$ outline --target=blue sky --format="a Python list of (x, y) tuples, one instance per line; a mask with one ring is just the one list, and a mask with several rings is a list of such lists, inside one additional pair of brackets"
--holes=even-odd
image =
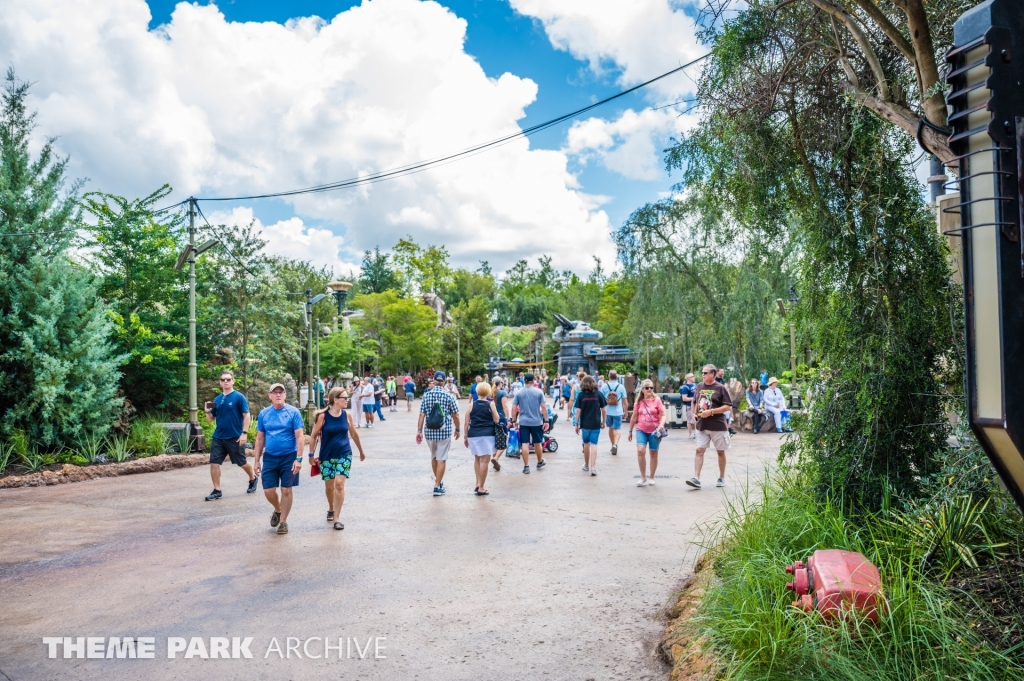
[[(506, 72), (533, 80), (539, 87), (537, 98), (526, 110), (526, 117), (518, 122), (524, 128), (580, 108), (620, 91), (624, 87), (615, 81), (622, 71), (615, 62), (604, 63), (605, 73), (593, 74), (586, 63), (553, 46), (539, 21), (518, 13), (504, 0), (445, 0), (440, 3), (468, 22), (465, 50), (477, 60), (489, 77), (496, 78)], [(604, 206), (613, 228), (622, 224), (633, 210), (646, 202), (656, 200), (667, 191), (674, 180), (667, 173), (652, 181), (629, 179), (594, 162), (584, 165), (574, 163), (569, 167), (577, 173), (583, 190), (610, 198)], [(224, 0), (215, 4), (230, 22), (284, 22), (295, 17), (318, 16), (327, 20), (361, 2), (354, 1), (294, 0), (288, 3), (265, 0)], [(626, 108), (637, 110), (650, 106), (645, 91), (640, 91), (588, 114), (614, 119)], [(531, 137), (531, 147), (557, 149), (563, 146), (570, 123), (564, 123)], [(264, 201), (254, 206), (254, 213), (265, 222), (287, 218), (294, 212), (289, 205), (275, 201)], [(172, 0), (147, 0), (152, 12), (151, 29), (169, 21), (176, 3)], [(681, 85), (693, 87), (686, 75), (671, 76)], [(325, 224), (314, 219), (306, 219), (307, 224)], [(323, 177), (323, 182), (341, 178)]]

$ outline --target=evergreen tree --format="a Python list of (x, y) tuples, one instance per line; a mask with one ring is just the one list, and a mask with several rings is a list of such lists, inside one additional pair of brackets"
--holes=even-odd
[(64, 192), (65, 159), (56, 158), (49, 139), (33, 161), (28, 149), (35, 116), (26, 112), (27, 84), (19, 82), (9, 69), (0, 107), (0, 258), (0, 426), (6, 434), (20, 428), (34, 442), (47, 447), (70, 442), (86, 432), (103, 435), (112, 424), (123, 401), (117, 394), (120, 375), (117, 369), (125, 357), (117, 355), (110, 339), (112, 327), (92, 276), (72, 263), (66, 252), (82, 222), (77, 202), (77, 183)]

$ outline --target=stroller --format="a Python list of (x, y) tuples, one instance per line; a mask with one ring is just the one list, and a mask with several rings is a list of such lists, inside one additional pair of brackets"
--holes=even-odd
[[(517, 428), (510, 428), (508, 434), (508, 441), (505, 456), (511, 458), (521, 458), (521, 442), (519, 429)], [(558, 441), (548, 433), (545, 433), (542, 444), (543, 452), (556, 452), (558, 449)]]

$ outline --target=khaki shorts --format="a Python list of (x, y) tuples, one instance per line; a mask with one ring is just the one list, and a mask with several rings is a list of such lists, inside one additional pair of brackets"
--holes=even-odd
[(447, 461), (452, 439), (446, 439), (444, 440), (426, 440), (431, 454), (431, 458), (440, 461)]
[(728, 431), (706, 431), (696, 430), (696, 447), (699, 449), (713, 448), (718, 451), (724, 451), (728, 449), (730, 444), (730, 437)]

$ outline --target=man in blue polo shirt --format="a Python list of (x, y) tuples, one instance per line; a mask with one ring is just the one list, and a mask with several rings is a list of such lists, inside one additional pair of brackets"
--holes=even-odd
[(255, 473), (261, 477), (265, 495), (274, 508), (270, 521), (271, 527), (277, 527), (277, 534), (286, 534), (288, 530), (287, 520), (293, 501), (292, 487), (298, 485), (304, 447), (304, 426), (301, 414), (297, 408), (285, 403), (285, 390), (283, 384), (275, 383), (270, 388), (269, 396), (272, 404), (261, 411), (257, 420), (257, 437), (255, 447)]
[(210, 471), (214, 490), (204, 498), (208, 501), (219, 499), (223, 496), (220, 487), (221, 467), (226, 457), (246, 472), (249, 478), (247, 493), (256, 492), (257, 482), (253, 467), (246, 461), (245, 446), (251, 415), (246, 397), (233, 389), (234, 375), (230, 370), (221, 371), (219, 382), (223, 392), (211, 402), (207, 402), (204, 408), (207, 420), (211, 422), (216, 421), (216, 427), (212, 437), (210, 449)]

